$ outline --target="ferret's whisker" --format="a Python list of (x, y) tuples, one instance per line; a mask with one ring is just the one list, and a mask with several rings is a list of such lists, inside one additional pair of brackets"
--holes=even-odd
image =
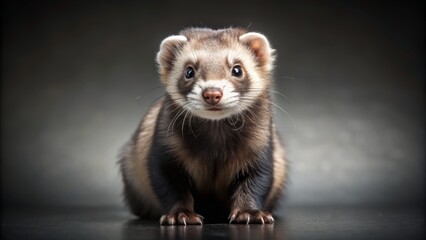
[(156, 86), (145, 91), (145, 93), (147, 93), (157, 89), (159, 89), (163, 90), (164, 87), (160, 85), (161, 86)]
[[(179, 111), (178, 112), (173, 118), (170, 124), (169, 125), (167, 132), (168, 135), (169, 131), (170, 125), (171, 123), (172, 133), (173, 135), (174, 126), (178, 118), (182, 115), (185, 110), (183, 107), (180, 107)], [(178, 106), (177, 108), (179, 108)]]
[(182, 134), (182, 138), (184, 135), (184, 130), (185, 120), (187, 116), (190, 112), (190, 106), (188, 106), (185, 111), (186, 111), (186, 112), (182, 121), (182, 128), (181, 126)]
[(288, 116), (292, 123), (294, 128), (298, 128), (297, 127), (295, 122), (288, 112), (278, 105), (272, 102), (273, 101), (267, 101), (271, 104), (280, 110)]
[(189, 126), (189, 128), (194, 137), (196, 137), (196, 135), (194, 131), (192, 125), (192, 121), (193, 113), (194, 112), (190, 111)]

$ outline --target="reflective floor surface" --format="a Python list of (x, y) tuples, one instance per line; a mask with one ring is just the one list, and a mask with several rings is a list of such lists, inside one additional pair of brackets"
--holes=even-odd
[(424, 239), (424, 211), (417, 209), (398, 208), (334, 207), (299, 207), (285, 209), (283, 216), (273, 225), (240, 225), (218, 224), (206, 224), (202, 226), (159, 226), (158, 221), (135, 220), (125, 209), (111, 208), (75, 208), (42, 210), (38, 209), (3, 210), (2, 223), (2, 239)]

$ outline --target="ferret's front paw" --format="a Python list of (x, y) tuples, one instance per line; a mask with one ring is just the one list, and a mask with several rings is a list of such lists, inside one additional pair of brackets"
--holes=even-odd
[(258, 210), (247, 210), (235, 209), (237, 210), (233, 210), (229, 217), (230, 220), (229, 223), (236, 224), (249, 224), (253, 223), (260, 224), (269, 224), (274, 222), (274, 219), (270, 213)]
[(191, 211), (177, 211), (177, 212), (166, 214), (168, 215), (163, 215), (160, 219), (160, 224), (163, 225), (199, 225), (203, 224), (203, 218), (202, 216)]

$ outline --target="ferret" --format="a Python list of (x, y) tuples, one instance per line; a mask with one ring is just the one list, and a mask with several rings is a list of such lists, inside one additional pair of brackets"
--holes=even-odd
[(204, 219), (208, 222), (226, 221), (230, 223), (273, 223), (274, 219), (271, 213), (282, 193), (286, 177), (286, 165), (285, 154), (272, 119), (271, 100), (270, 93), (275, 52), (264, 35), (238, 28), (231, 28), (215, 30), (204, 28), (189, 28), (167, 38), (162, 41), (156, 59), (162, 84), (165, 88), (165, 95), (150, 108), (130, 140), (123, 148), (119, 162), (124, 184), (124, 199), (132, 213), (142, 218), (160, 218), (160, 225), (174, 225), (203, 224)]

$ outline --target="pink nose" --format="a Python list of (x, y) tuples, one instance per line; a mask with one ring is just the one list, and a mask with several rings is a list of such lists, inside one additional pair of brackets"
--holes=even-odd
[(217, 88), (208, 88), (203, 91), (203, 97), (206, 103), (210, 104), (211, 105), (215, 105), (219, 103), (222, 97), (222, 92)]

